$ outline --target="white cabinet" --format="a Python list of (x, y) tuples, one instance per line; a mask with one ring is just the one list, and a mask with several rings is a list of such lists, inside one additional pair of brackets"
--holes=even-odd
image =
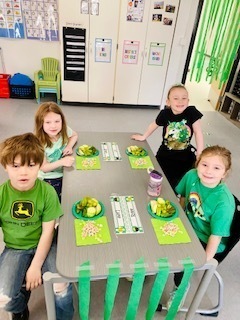
[[(119, 45), (116, 70), (116, 77), (114, 97), (114, 102), (124, 104), (151, 105), (160, 105), (168, 66), (168, 59), (171, 49), (179, 3), (179, 0), (171, 1), (171, 12), (166, 12), (166, 6), (164, 1), (163, 7), (156, 6), (161, 2), (152, 1), (145, 1), (143, 18), (143, 22), (134, 22), (126, 20), (127, 5), (128, 1), (122, 1), (123, 4), (121, 9), (119, 37), (118, 41)], [(136, 64), (123, 63), (124, 49), (124, 40), (130, 40), (133, 44), (139, 42), (139, 47), (138, 60)]]
[[(142, 22), (132, 21), (127, 19), (128, 13), (128, 6), (129, 0), (123, 0), (122, 2), (120, 18), (117, 59), (115, 80), (114, 97), (114, 103), (123, 104), (138, 104), (139, 87), (141, 78), (142, 68), (145, 46), (145, 40), (149, 15), (150, 1), (145, 1), (142, 19)], [(133, 1), (132, 5), (134, 11), (134, 3)]]
[[(115, 72), (117, 40), (118, 36), (119, 12), (120, 0), (108, 1), (104, 0), (99, 2), (99, 11), (92, 14), (89, 6), (89, 13), (82, 13), (81, 1), (71, 1), (67, 10), (63, 0), (59, 2), (60, 7), (60, 29), (68, 27), (82, 29), (86, 29), (85, 58), (85, 75), (84, 80), (74, 81), (64, 79), (64, 56), (66, 53), (63, 46), (62, 47), (62, 100), (72, 102), (92, 102), (113, 103), (113, 92)], [(109, 44), (110, 56), (110, 62), (103, 62), (96, 58), (96, 44), (105, 42)], [(72, 7), (72, 3), (76, 3), (74, 7)], [(74, 13), (70, 8), (74, 8)]]
[[(176, 82), (180, 82), (185, 61), (194, 21), (197, 5), (195, 0), (171, 0), (167, 1), (143, 0), (79, 0), (71, 0), (71, 2), (59, 1), (59, 29), (68, 28), (77, 28), (85, 31), (85, 51), (84, 80), (75, 81), (64, 78), (64, 42), (61, 38), (62, 101), (75, 102), (104, 103), (159, 106), (165, 103), (165, 97), (169, 86)], [(94, 13), (90, 11), (82, 13), (82, 3), (94, 4), (98, 8)], [(99, 50), (108, 50), (109, 60), (100, 59)]]

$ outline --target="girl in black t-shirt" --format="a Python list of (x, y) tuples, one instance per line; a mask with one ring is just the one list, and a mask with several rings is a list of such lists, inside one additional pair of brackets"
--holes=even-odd
[[(161, 110), (155, 121), (150, 124), (144, 134), (133, 134), (132, 139), (140, 141), (146, 140), (159, 126), (163, 126), (162, 142), (157, 152), (156, 157), (159, 164), (172, 187), (174, 189), (180, 180), (187, 171), (194, 167), (196, 156), (200, 155), (204, 147), (202, 130), (201, 127), (200, 120), (203, 115), (193, 106), (188, 106), (189, 101), (187, 89), (181, 84), (176, 84), (169, 89), (167, 100), (167, 107), (163, 110)], [(196, 141), (196, 149), (190, 144), (193, 133)]]

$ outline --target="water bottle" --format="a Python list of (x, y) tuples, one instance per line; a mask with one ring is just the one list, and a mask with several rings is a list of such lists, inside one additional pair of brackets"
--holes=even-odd
[(147, 191), (148, 195), (152, 196), (157, 197), (160, 195), (161, 191), (162, 179), (163, 179), (162, 174), (155, 170), (151, 168), (148, 168), (149, 177), (149, 181)]

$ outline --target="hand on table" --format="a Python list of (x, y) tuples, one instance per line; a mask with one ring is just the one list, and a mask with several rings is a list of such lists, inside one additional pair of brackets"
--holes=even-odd
[(143, 135), (139, 134), (135, 134), (131, 136), (131, 139), (139, 141), (144, 141), (145, 139)]
[(66, 167), (70, 167), (74, 164), (75, 158), (72, 156), (66, 156), (61, 159), (62, 163), (62, 165)]

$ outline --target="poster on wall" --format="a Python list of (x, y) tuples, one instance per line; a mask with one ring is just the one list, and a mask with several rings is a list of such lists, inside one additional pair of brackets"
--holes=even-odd
[(127, 11), (126, 20), (129, 21), (137, 22), (141, 22), (143, 21), (144, 7), (144, 0), (129, 0), (127, 6)]
[(151, 65), (162, 66), (163, 64), (164, 56), (166, 45), (165, 43), (161, 43), (151, 42), (150, 44), (149, 57), (148, 64)]
[(11, 1), (1, 0), (0, 3), (0, 37), (13, 38), (17, 39), (21, 39), (25, 37), (24, 32), (24, 28), (22, 12), (20, 0)]
[(92, 15), (99, 15), (99, 0), (82, 0), (81, 3), (81, 14), (88, 14), (90, 13)]
[(111, 62), (111, 58), (112, 40), (110, 39), (104, 39), (96, 38), (95, 43), (95, 62), (104, 62), (109, 63)]
[(126, 40), (124, 41), (123, 50), (123, 55), (122, 60), (123, 64), (137, 64), (138, 60), (139, 50), (139, 41), (130, 41)]
[(59, 41), (58, 19), (58, 15), (57, 0), (51, 0), (47, 1), (41, 0), (34, 1), (30, 0), (23, 0), (22, 3), (23, 17), (24, 15), (26, 33), (27, 39), (35, 39), (49, 41)]
[(99, 0), (91, 0), (90, 5), (90, 14), (93, 15), (99, 15)]
[(81, 3), (81, 14), (89, 14), (89, 0), (82, 0)]

